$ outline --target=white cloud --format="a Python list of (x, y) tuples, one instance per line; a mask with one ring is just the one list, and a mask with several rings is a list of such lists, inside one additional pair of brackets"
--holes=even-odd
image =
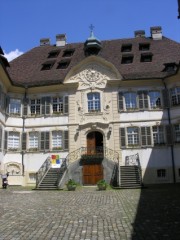
[(7, 61), (11, 61), (19, 56), (23, 54), (23, 52), (22, 52), (17, 49), (13, 51), (12, 51), (8, 53), (7, 54), (4, 50), (4, 56), (9, 60)]

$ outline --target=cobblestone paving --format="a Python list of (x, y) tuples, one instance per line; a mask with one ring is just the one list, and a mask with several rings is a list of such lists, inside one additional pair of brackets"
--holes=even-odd
[(133, 190), (117, 190), (97, 191), (96, 187), (82, 187), (73, 192), (65, 191), (29, 191), (23, 188), (16, 188), (10, 187), (5, 190), (0, 188), (0, 240), (97, 240), (141, 240), (145, 239), (154, 240), (180, 240), (180, 185), (162, 185), (164, 186), (149, 187), (143, 190), (137, 189)]

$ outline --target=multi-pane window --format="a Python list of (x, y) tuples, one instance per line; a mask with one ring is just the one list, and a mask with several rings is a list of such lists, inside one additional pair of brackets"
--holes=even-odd
[(180, 124), (176, 124), (178, 125), (174, 125), (174, 132), (175, 134), (174, 133), (175, 137), (175, 142), (180, 142)]
[(140, 90), (142, 91), (132, 92), (119, 92), (118, 97), (119, 110), (126, 110), (143, 109), (153, 109), (160, 108), (161, 106), (161, 95), (160, 91), (152, 91)]
[(100, 93), (96, 92), (92, 93), (88, 93), (87, 95), (88, 101), (88, 112), (100, 111)]
[(31, 115), (37, 114), (38, 116), (41, 112), (41, 99), (31, 99), (30, 102), (30, 107)]
[(154, 126), (152, 127), (153, 135), (154, 145), (163, 144), (165, 143), (164, 136), (164, 130), (163, 126)]
[(124, 93), (125, 103), (126, 108), (127, 110), (129, 109), (133, 109), (137, 108), (137, 99), (136, 101), (137, 97), (137, 94), (133, 92), (126, 92), (128, 93)]
[(9, 132), (8, 137), (8, 150), (18, 150), (20, 145), (20, 134), (17, 132)]
[(11, 98), (10, 100), (9, 109), (9, 113), (13, 115), (20, 115), (21, 111), (21, 100), (19, 99), (15, 99)]
[(166, 169), (158, 169), (157, 172), (157, 177), (160, 178), (165, 178), (166, 176)]
[(52, 149), (55, 149), (59, 150), (63, 148), (63, 140), (62, 131), (53, 131), (52, 134)]
[(29, 135), (29, 149), (32, 150), (38, 150), (39, 146), (39, 133), (37, 132), (30, 132)]
[(150, 101), (150, 105), (151, 109), (153, 109), (161, 107), (161, 99), (160, 92), (158, 91), (150, 91), (149, 94)]
[(139, 143), (139, 132), (137, 127), (128, 127), (127, 130), (127, 135), (128, 145), (138, 145)]
[(171, 89), (171, 97), (172, 105), (179, 105), (180, 103), (180, 87), (176, 87), (176, 88)]
[(63, 97), (53, 97), (53, 113), (63, 113)]

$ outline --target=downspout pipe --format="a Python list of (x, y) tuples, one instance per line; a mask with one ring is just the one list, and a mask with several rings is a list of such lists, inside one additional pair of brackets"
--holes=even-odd
[[(174, 151), (174, 146), (172, 143), (170, 147), (171, 148), (171, 152), (172, 166), (173, 178), (173, 182), (175, 185), (176, 181), (175, 168)], [(171, 117), (170, 108), (168, 105), (167, 109), (168, 117), (168, 122), (170, 126), (171, 124)], [(162, 79), (164, 86), (165, 90), (169, 90), (167, 88), (166, 82), (165, 84), (165, 79)]]

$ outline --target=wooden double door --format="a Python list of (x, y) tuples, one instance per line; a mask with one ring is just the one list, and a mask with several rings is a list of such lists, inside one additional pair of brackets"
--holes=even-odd
[[(83, 184), (86, 185), (95, 185), (99, 180), (103, 179), (103, 168), (102, 164), (97, 164), (95, 163), (91, 164), (91, 163), (88, 165), (83, 165), (82, 174), (83, 172)], [(93, 155), (95, 156), (99, 153), (100, 149), (103, 151), (103, 136), (100, 132), (94, 131), (96, 132), (90, 132), (87, 136), (87, 155), (92, 155), (92, 161), (93, 159)]]

